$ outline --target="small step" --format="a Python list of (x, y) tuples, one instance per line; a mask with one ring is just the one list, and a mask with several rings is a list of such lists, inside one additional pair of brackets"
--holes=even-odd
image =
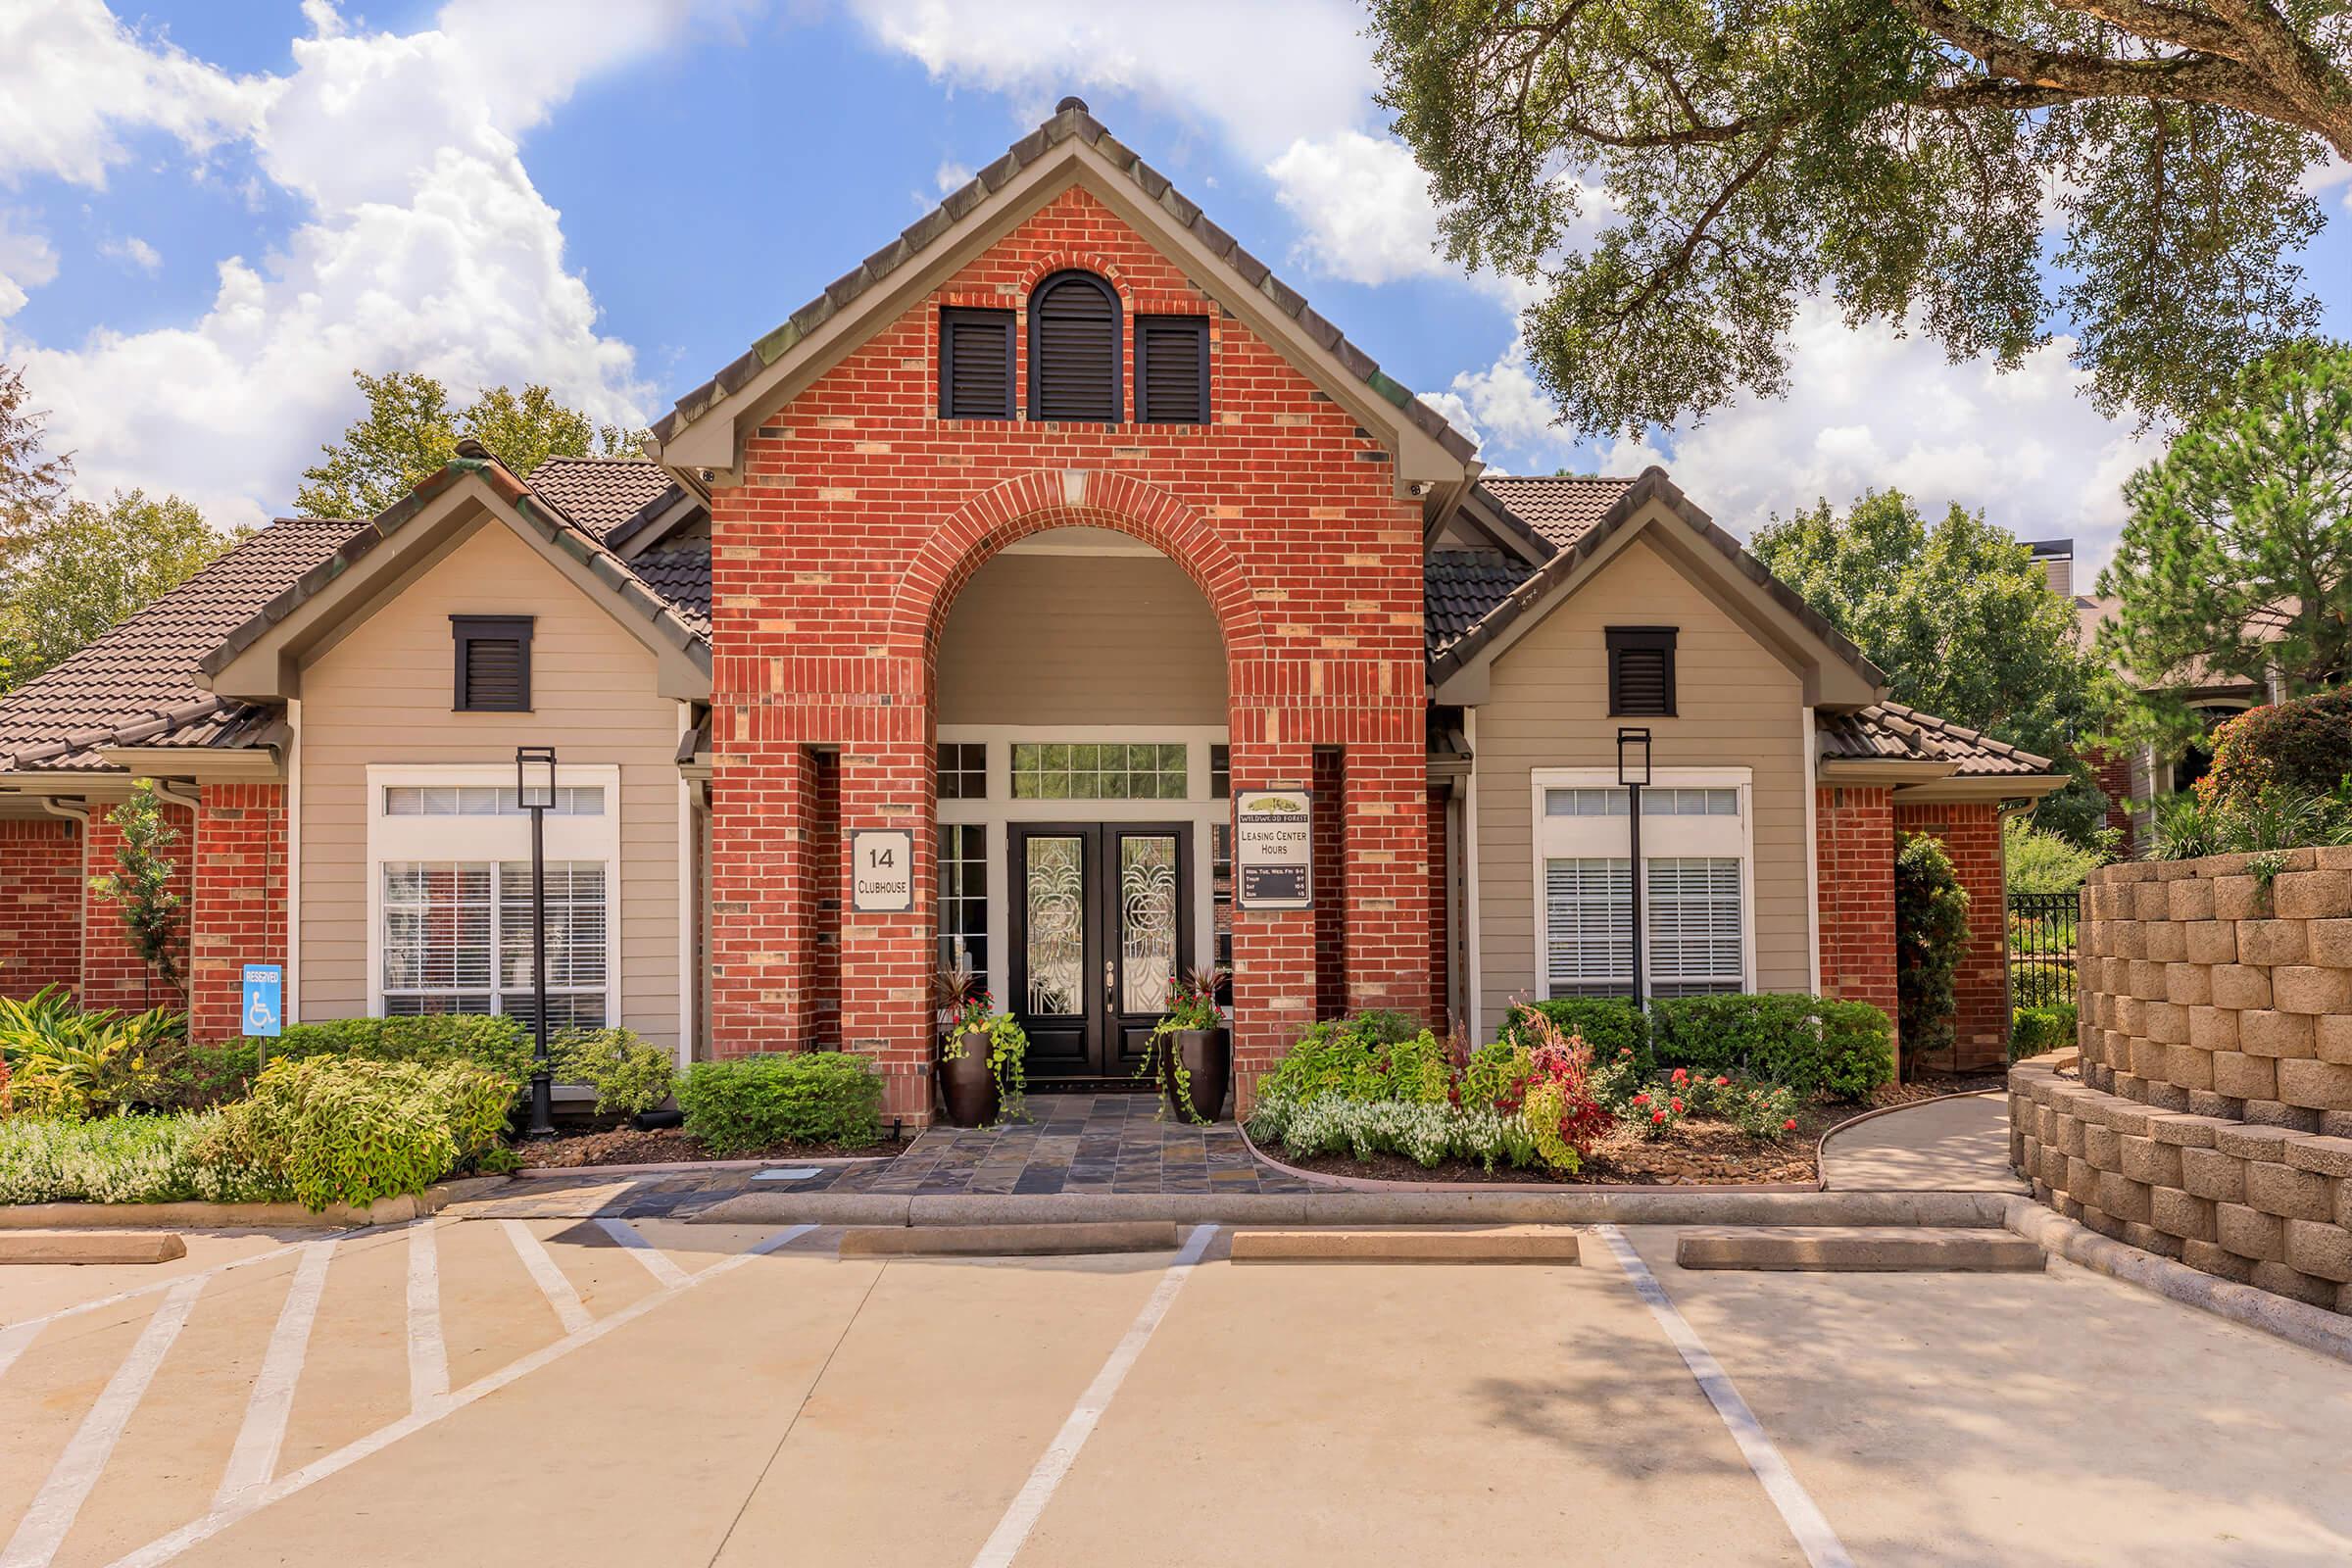
[(840, 1256), (1029, 1256), (1174, 1250), (1180, 1246), (1179, 1226), (1173, 1221), (1104, 1221), (1099, 1222), (867, 1227), (846, 1230), (840, 1245)]
[(178, 1260), (186, 1255), (186, 1247), (179, 1234), (165, 1232), (55, 1232), (20, 1231), (0, 1233), (0, 1264), (142, 1265)]
[(1676, 1260), (1682, 1268), (1823, 1272), (2031, 1272), (2043, 1270), (2047, 1258), (2039, 1246), (2003, 1230), (1913, 1227), (1758, 1228), (1685, 1231), (1678, 1239)]
[(1261, 1262), (1465, 1263), (1575, 1265), (1580, 1259), (1578, 1232), (1564, 1227), (1527, 1225), (1453, 1229), (1417, 1228), (1407, 1229), (1237, 1229), (1232, 1236), (1231, 1256), (1235, 1263)]

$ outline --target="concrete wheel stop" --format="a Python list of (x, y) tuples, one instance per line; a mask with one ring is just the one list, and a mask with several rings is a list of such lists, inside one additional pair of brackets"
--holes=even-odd
[(1234, 1263), (1316, 1262), (1576, 1265), (1580, 1260), (1579, 1235), (1573, 1230), (1538, 1225), (1460, 1229), (1237, 1229), (1231, 1239), (1231, 1256)]
[(0, 1231), (0, 1264), (140, 1265), (170, 1262), (186, 1256), (187, 1248), (177, 1233)]
[(2038, 1245), (2004, 1231), (1959, 1228), (1926, 1229), (1886, 1227), (1831, 1228), (1763, 1228), (1688, 1232), (1677, 1239), (1676, 1262), (1685, 1269), (1824, 1272), (2037, 1272), (2045, 1267), (2046, 1255)]
[(1032, 1256), (1174, 1250), (1181, 1245), (1180, 1228), (1174, 1221), (1108, 1221), (1104, 1222), (1022, 1223), (855, 1228), (843, 1232), (839, 1250), (842, 1257), (964, 1256)]

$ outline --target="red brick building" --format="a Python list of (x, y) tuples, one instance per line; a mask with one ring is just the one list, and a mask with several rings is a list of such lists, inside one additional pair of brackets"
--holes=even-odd
[(530, 977), (517, 907), (514, 748), (553, 745), (560, 757), (550, 981), (559, 1021), (622, 1023), (688, 1055), (825, 1047), (875, 1056), (898, 1115), (929, 1114), (933, 968), (963, 956), (1031, 1032), (1033, 1082), (1123, 1082), (1175, 972), (1224, 962), (1243, 1086), (1320, 1014), (1388, 1006), (1491, 1034), (1513, 997), (1631, 990), (1630, 798), (1619, 786), (1619, 731), (1646, 731), (1644, 985), (1653, 995), (1753, 989), (1893, 999), (1891, 859), (1898, 828), (1945, 836), (1984, 914), (1964, 981), (1961, 1064), (1999, 1059), (2007, 1041), (1997, 813), (2056, 786), (2044, 760), (1885, 701), (1885, 677), (1653, 468), (1637, 479), (1488, 477), (1470, 445), (1074, 103), (702, 387), (656, 427), (648, 462), (555, 460), (523, 480), (476, 449), (374, 520), (279, 523), (0, 708), (0, 987), (70, 983), (94, 1003), (131, 1000), (114, 913), (82, 890), (110, 854), (104, 815), (138, 776), (163, 780), (184, 835), (196, 1027), (232, 1033), (241, 964), (283, 963), (290, 1016), (519, 1007)]

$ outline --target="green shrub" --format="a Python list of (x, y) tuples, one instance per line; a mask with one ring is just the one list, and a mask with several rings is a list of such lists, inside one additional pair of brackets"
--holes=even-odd
[(2179, 860), (2224, 854), (2271, 854), (2307, 846), (2340, 846), (2352, 842), (2352, 790), (2324, 795), (2289, 785), (2278, 785), (2254, 794), (2234, 797), (2225, 803), (2206, 800), (2201, 792), (2177, 794), (2156, 801), (2154, 830), (2146, 857), (2149, 860)]
[(251, 1097), (220, 1112), (211, 1135), (197, 1146), (198, 1158), (220, 1167), (254, 1169), (317, 1212), (338, 1202), (360, 1205), (384, 1198), (416, 1193), (498, 1141), (515, 1091), (514, 1081), (471, 1060), (387, 1061), (309, 1056), (273, 1061), (255, 1083)]
[(1889, 1023), (1885, 1013), (1870, 1004), (1793, 995), (1711, 995), (1653, 1001), (1649, 1025), (1655, 1059), (1661, 1068), (1681, 1066), (1708, 1076), (1725, 1075), (1785, 1086), (1804, 1098), (1820, 1093), (1859, 1101), (1894, 1078), (1895, 1065)]
[(2249, 710), (2219, 726), (2212, 736), (2213, 760), (2198, 790), (2204, 801), (2219, 808), (2242, 807), (2279, 788), (2322, 797), (2339, 792), (2352, 768), (2352, 688), (2338, 688)]
[(632, 1115), (659, 1107), (671, 1097), (675, 1064), (670, 1054), (647, 1044), (627, 1028), (566, 1030), (550, 1039), (551, 1069), (558, 1081), (589, 1084), (597, 1089), (596, 1112), (607, 1115)]
[(1302, 1102), (1330, 1093), (1362, 1102), (1394, 1101), (1435, 1102), (1448, 1100), (1452, 1073), (1445, 1046), (1424, 1028), (1399, 1039), (1394, 1021), (1397, 1014), (1374, 1013), (1355, 1020), (1318, 1022), (1308, 1030), (1260, 1084), (1261, 1094), (1267, 1087)]
[(285, 1201), (292, 1192), (248, 1165), (203, 1153), (218, 1142), (221, 1112), (195, 1115), (115, 1116), (86, 1121), (20, 1117), (0, 1121), (0, 1203), (51, 1202)]
[(1376, 1153), (1395, 1153), (1429, 1168), (1450, 1156), (1479, 1163), (1491, 1172), (1498, 1165), (1519, 1167), (1543, 1164), (1536, 1139), (1524, 1116), (1436, 1102), (1393, 1100), (1365, 1101), (1328, 1093), (1302, 1102), (1279, 1091), (1269, 1094), (1262, 1087), (1248, 1123), (1250, 1136), (1299, 1157), (1339, 1152), (1360, 1160)]
[(213, 1045), (189, 1045), (167, 1053), (155, 1075), (154, 1103), (167, 1110), (187, 1111), (213, 1108), (246, 1098), (260, 1070), (260, 1053), (252, 1040), (231, 1040)]
[(852, 1054), (811, 1052), (782, 1054), (760, 1054), (693, 1064), (675, 1084), (675, 1096), (685, 1114), (685, 1131), (716, 1155), (739, 1154), (789, 1142), (862, 1147), (880, 1141), (881, 1079), (869, 1058)]
[(270, 1061), (329, 1054), (359, 1060), (430, 1064), (457, 1061), (474, 1061), (522, 1086), (531, 1076), (533, 1044), (518, 1018), (503, 1015), (432, 1014), (416, 1016), (337, 1019), (287, 1025), (279, 1039), (268, 1043)]
[(2090, 873), (2109, 858), (2096, 850), (2083, 848), (2061, 834), (2033, 826), (2023, 816), (2003, 819), (2003, 858), (2006, 892), (2034, 894), (2071, 893), (2081, 888)]
[(2043, 1007), (2071, 1003), (2078, 993), (2078, 972), (2072, 960), (2044, 960), (2012, 969), (2012, 1004), (2021, 1007)]
[(1523, 1018), (1532, 1011), (1547, 1017), (1565, 1033), (1579, 1036), (1592, 1049), (1594, 1061), (1607, 1065), (1619, 1061), (1621, 1052), (1630, 1048), (1637, 1072), (1645, 1076), (1654, 1065), (1650, 1020), (1627, 998), (1582, 998), (1512, 1004), (1500, 1035), (1506, 1041), (1519, 1042)]
[(2070, 1003), (2043, 1006), (2020, 1006), (2014, 1011), (2009, 1059), (2013, 1061), (2054, 1051), (2073, 1047), (2078, 1042), (2078, 1013), (2076, 1005)]
[(1529, 1047), (1502, 1040), (1478, 1048), (1464, 1064), (1459, 1079), (1459, 1102), (1466, 1108), (1491, 1109), (1507, 1112), (1517, 1110), (1523, 1102), (1526, 1086), (1535, 1071)]
[(126, 1016), (115, 1010), (82, 1010), (64, 988), (52, 986), (22, 1002), (0, 997), (0, 1055), (9, 1065), (12, 1103), (24, 1114), (77, 1119), (118, 1114), (156, 1101), (158, 1064), (184, 1042), (185, 1017), (160, 1008)]
[(1969, 896), (1940, 841), (1929, 834), (1901, 834), (1898, 839), (1895, 866), (1895, 956), (1900, 1037), (1910, 1060), (1952, 1049), (1955, 1043), (1956, 972), (1968, 942)]

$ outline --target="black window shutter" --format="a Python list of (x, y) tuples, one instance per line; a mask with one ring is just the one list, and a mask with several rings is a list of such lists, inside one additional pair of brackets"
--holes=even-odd
[(1676, 629), (1669, 627), (1611, 627), (1605, 629), (1611, 716), (1674, 716), (1677, 710), (1675, 659)]
[(1207, 318), (1199, 316), (1137, 318), (1137, 412), (1139, 422), (1204, 423), (1208, 420), (1209, 338)]
[(940, 414), (943, 418), (1010, 418), (1014, 412), (1014, 312), (1004, 310), (944, 309), (941, 314), (940, 358)]
[(1030, 417), (1041, 420), (1119, 421), (1120, 416), (1120, 310), (1117, 296), (1107, 283), (1091, 273), (1065, 272), (1049, 277), (1030, 297)]
[(452, 615), (456, 660), (454, 709), (463, 711), (527, 711), (531, 710), (530, 646), (533, 622), (530, 617)]

